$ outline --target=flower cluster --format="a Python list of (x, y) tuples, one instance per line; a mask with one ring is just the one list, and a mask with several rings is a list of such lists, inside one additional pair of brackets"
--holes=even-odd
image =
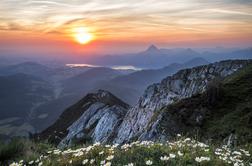
[(244, 149), (233, 149), (223, 146), (219, 148), (215, 148), (203, 143), (190, 138), (184, 138), (178, 134), (178, 140), (170, 142), (157, 143), (150, 141), (137, 141), (119, 146), (118, 144), (112, 145), (103, 145), (99, 143), (84, 147), (73, 149), (67, 149), (63, 150), (57, 149), (53, 149), (46, 151), (46, 153), (33, 160), (27, 161), (22, 160), (11, 163), (10, 166), (21, 166), (28, 165), (26, 166), (59, 165), (95, 165), (102, 166), (121, 165), (125, 166), (146, 165), (182, 165), (188, 162), (194, 165), (201, 163), (219, 163), (216, 165), (222, 165), (245, 166), (245, 165), (252, 166), (252, 161), (250, 152)]
[(249, 157), (251, 156), (249, 152), (243, 149), (241, 149), (233, 151), (229, 148), (226, 146), (222, 146), (221, 148), (217, 148), (215, 151), (215, 155), (217, 155), (219, 159), (225, 162), (225, 163), (232, 164), (236, 166), (242, 166), (244, 165), (243, 160), (242, 161), (243, 156)]

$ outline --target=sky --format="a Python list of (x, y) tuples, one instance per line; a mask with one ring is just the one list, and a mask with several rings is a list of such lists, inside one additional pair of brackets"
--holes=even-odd
[[(213, 47), (217, 46), (234, 47), (247, 47), (251, 46), (252, 40), (252, 0), (173, 0), (171, 1), (165, 0), (80, 0), (0, 0), (0, 50), (2, 53), (7, 52), (38, 55), (49, 54), (59, 55), (64, 54), (78, 55), (93, 54), (108, 54), (138, 51), (150, 44), (155, 44), (161, 47)], [(74, 38), (76, 28), (84, 28), (93, 36), (93, 40), (89, 44), (81, 45)]]

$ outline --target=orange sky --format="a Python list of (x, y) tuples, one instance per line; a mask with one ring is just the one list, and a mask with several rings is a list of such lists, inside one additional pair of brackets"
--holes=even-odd
[[(84, 0), (13, 0), (0, 0), (0, 49), (22, 50), (23, 51), (57, 53), (67, 52), (75, 54), (82, 53), (94, 53), (98, 54), (109, 53), (121, 53), (141, 50), (144, 47), (152, 43), (165, 47), (200, 47), (225, 46), (229, 47), (238, 46), (249, 46), (252, 41), (252, 2), (248, 0), (216, 0), (205, 2), (197, 0), (176, 0), (172, 1), (162, 0), (157, 1), (151, 0), (144, 0), (140, 1), (130, 0), (125, 1), (117, 0), (96, 0), (92, 1)], [(73, 37), (74, 29), (80, 27), (87, 28), (89, 32), (94, 36), (94, 40), (90, 43), (86, 45), (79, 45)]]

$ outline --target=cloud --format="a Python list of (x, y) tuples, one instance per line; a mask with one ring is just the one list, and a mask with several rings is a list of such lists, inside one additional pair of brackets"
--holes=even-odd
[[(175, 0), (171, 1), (163, 0), (144, 0), (140, 1), (130, 0), (91, 0), (29, 0), (25, 1), (21, 0), (0, 0), (0, 28), (6, 30), (24, 30), (39, 33), (62, 34), (69, 33), (72, 27), (79, 26), (89, 26), (97, 35), (104, 36), (110, 36), (117, 35), (126, 36), (153, 35), (162, 36), (173, 34), (202, 33), (208, 35), (211, 33), (232, 33), (234, 32), (247, 33), (252, 24), (252, 2), (249, 0), (214, 0), (210, 1), (194, 0)], [(148, 32), (156, 32), (151, 34)]]

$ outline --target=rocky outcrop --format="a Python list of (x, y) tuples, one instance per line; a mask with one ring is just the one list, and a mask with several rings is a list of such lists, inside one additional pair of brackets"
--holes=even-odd
[(151, 140), (163, 141), (172, 138), (178, 134), (187, 135), (193, 137), (197, 136), (197, 139), (204, 141), (208, 141), (222, 143), (229, 146), (235, 146), (245, 144), (252, 141), (252, 65), (249, 66), (222, 80), (214, 81), (206, 87), (208, 88), (204, 93), (195, 95), (191, 97), (183, 99), (179, 101), (164, 107), (160, 110), (161, 118), (157, 121), (155, 125), (149, 126), (145, 131)]
[[(203, 93), (206, 89), (208, 83), (216, 78), (220, 78), (220, 79), (232, 74), (238, 70), (251, 63), (251, 61), (241, 60), (231, 60), (214, 63), (209, 65), (201, 66), (190, 69), (181, 70), (172, 76), (166, 78), (159, 83), (149, 86), (142, 97), (141, 97), (136, 105), (128, 111), (121, 125), (118, 130), (118, 134), (114, 140), (114, 143), (123, 143), (135, 138), (142, 140), (151, 139), (155, 136), (152, 133), (156, 130), (156, 126), (162, 117), (159, 111), (162, 107), (166, 106), (182, 99), (190, 97), (194, 95)], [(170, 119), (171, 124), (173, 119)]]
[(85, 142), (89, 141), (94, 142), (111, 142), (116, 134), (117, 128), (121, 123), (126, 113), (130, 106), (106, 91), (100, 90), (96, 93), (89, 94), (77, 103), (63, 112), (59, 119), (50, 127), (37, 136), (38, 138), (43, 139), (49, 139), (50, 142), (54, 143), (59, 144), (60, 147), (64, 147), (70, 145), (74, 142)]

